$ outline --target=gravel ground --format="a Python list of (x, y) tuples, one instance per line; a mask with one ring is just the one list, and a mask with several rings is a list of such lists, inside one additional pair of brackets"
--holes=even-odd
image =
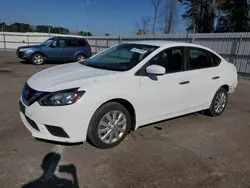
[[(199, 114), (193, 114), (146, 126), (130, 133), (120, 145), (112, 149), (102, 150), (96, 148), (86, 142), (79, 145), (60, 145), (56, 143), (50, 143), (33, 139), (20, 120), (18, 103), (21, 90), (26, 80), (35, 73), (41, 70), (56, 65), (52, 64), (37, 66), (21, 63), (13, 54), (0, 51), (0, 58), (0, 160), (0, 184), (2, 188), (35, 187), (50, 187), (60, 188), (64, 187), (85, 188), (149, 188), (177, 188), (181, 187), (190, 188), (212, 187), (223, 188), (250, 187), (250, 81), (240, 80), (236, 92), (229, 97), (229, 103), (226, 111), (221, 117), (213, 118)], [(48, 168), (52, 169), (57, 166), (55, 173), (50, 172)], [(57, 153), (52, 155), (47, 155), (52, 152)]]

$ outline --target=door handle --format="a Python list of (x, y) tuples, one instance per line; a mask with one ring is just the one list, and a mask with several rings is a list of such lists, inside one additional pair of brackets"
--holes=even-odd
[(212, 78), (213, 80), (218, 79), (221, 77), (217, 76)]
[(183, 81), (183, 82), (178, 83), (181, 85), (189, 84), (191, 82), (187, 81)]

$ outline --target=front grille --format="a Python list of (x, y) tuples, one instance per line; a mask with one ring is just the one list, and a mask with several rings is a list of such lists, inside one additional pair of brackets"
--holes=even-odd
[(42, 95), (42, 94), (46, 94), (43, 92), (42, 92), (35, 90), (32, 88), (26, 83), (23, 89), (22, 94), (22, 99), (25, 105), (29, 106), (38, 100)]

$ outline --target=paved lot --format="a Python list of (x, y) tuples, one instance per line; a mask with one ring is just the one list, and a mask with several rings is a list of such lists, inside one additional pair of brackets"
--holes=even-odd
[[(33, 183), (31, 187), (38, 187), (36, 183), (43, 182), (49, 177), (54, 177), (54, 183), (60, 188), (60, 184), (66, 183), (76, 176), (79, 181), (71, 187), (90, 188), (147, 188), (177, 188), (181, 187), (190, 188), (212, 187), (223, 188), (250, 187), (250, 81), (241, 81), (235, 94), (230, 96), (227, 110), (221, 117), (213, 118), (197, 114), (193, 114), (151, 125), (130, 133), (126, 139), (118, 146), (112, 149), (106, 150), (97, 149), (87, 143), (79, 145), (60, 145), (38, 141), (33, 138), (20, 121), (18, 103), (22, 86), (29, 77), (40, 70), (54, 65), (35, 66), (27, 64), (21, 64), (18, 59), (0, 52), (0, 59), (0, 158), (0, 188), (17, 188), (26, 185), (35, 180), (40, 180)], [(46, 170), (48, 176), (41, 177), (46, 166), (52, 167), (59, 161), (59, 165), (68, 165), (64, 173), (57, 169), (55, 174), (57, 178)], [(61, 160), (57, 160), (54, 155), (43, 162), (43, 158), (50, 152), (56, 152), (61, 155)]]

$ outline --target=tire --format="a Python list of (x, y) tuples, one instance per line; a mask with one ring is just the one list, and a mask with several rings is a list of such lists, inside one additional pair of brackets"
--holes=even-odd
[[(209, 109), (207, 110), (207, 114), (213, 117), (220, 116), (224, 111), (227, 105), (228, 99), (227, 91), (223, 88), (220, 88), (216, 93), (213, 99)], [(220, 103), (221, 105), (217, 104)]]
[(34, 53), (31, 58), (31, 62), (36, 65), (40, 65), (44, 64), (45, 58), (43, 54), (39, 53)]
[[(129, 111), (122, 105), (116, 102), (111, 102), (103, 105), (95, 112), (90, 122), (87, 135), (90, 142), (100, 149), (106, 149), (114, 147), (123, 141), (126, 136), (128, 133), (131, 127), (131, 117)], [(116, 117), (116, 123), (111, 121), (113, 121), (114, 117)], [(120, 117), (120, 120), (118, 121), (118, 117)]]
[(86, 59), (85, 55), (82, 54), (78, 54), (76, 57), (76, 61), (79, 62), (84, 61)]

